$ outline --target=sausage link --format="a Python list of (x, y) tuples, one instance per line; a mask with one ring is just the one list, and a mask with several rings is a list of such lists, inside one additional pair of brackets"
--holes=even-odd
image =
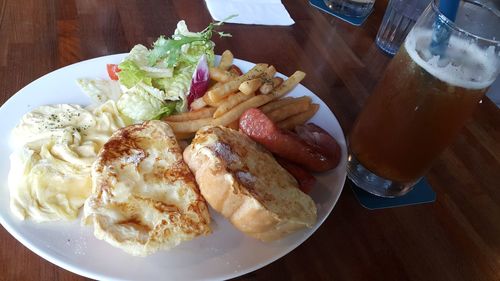
[(292, 132), (279, 129), (263, 112), (258, 109), (252, 108), (244, 112), (240, 118), (240, 129), (251, 138), (265, 147), (270, 151), (283, 158), (302, 166), (308, 170), (315, 172), (321, 172), (329, 170), (335, 167), (338, 162), (338, 159), (331, 159), (328, 154), (324, 153), (322, 148), (314, 144), (310, 144), (305, 141)]
[(281, 166), (286, 170), (296, 179), (299, 184), (299, 186), (300, 190), (307, 194), (308, 193), (310, 192), (316, 183), (316, 178), (307, 171), (299, 166), (284, 159), (278, 157), (276, 159)]

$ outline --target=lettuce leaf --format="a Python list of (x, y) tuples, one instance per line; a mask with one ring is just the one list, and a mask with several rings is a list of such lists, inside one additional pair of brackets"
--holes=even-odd
[(181, 101), (180, 106), (179, 104), (178, 112), (183, 112), (187, 111), (187, 96), (189, 92), (189, 88), (191, 79), (192, 72), (189, 68), (185, 68), (177, 71), (173, 77), (160, 79), (155, 79), (154, 83), (158, 88), (163, 89), (165, 93), (166, 99), (170, 100), (174, 100)]
[[(212, 34), (215, 28), (223, 24), (222, 22), (214, 23), (210, 23), (209, 26), (200, 32), (190, 32), (187, 27), (184, 21), (180, 21), (177, 26), (177, 28), (172, 38), (166, 39), (163, 35), (153, 44), (153, 48), (148, 57), (149, 64), (153, 65), (160, 60), (164, 61), (168, 67), (173, 67), (178, 64), (179, 60), (186, 59), (182, 56), (188, 53), (183, 48), (194, 46), (202, 47), (201, 50), (211, 50), (213, 53), (213, 48), (214, 44), (211, 40)], [(194, 60), (190, 61), (194, 64), (196, 64), (200, 55), (200, 49), (194, 52), (199, 56)], [(229, 37), (232, 35), (222, 32), (216, 32), (222, 37)]]
[[(151, 50), (140, 44), (133, 47), (127, 57), (117, 66), (121, 69), (117, 74), (124, 92), (118, 99), (117, 106), (122, 114), (136, 121), (141, 121), (154, 119), (176, 112), (184, 112), (188, 110), (188, 103), (187, 99), (193, 74), (201, 57), (205, 56), (209, 65), (213, 65), (215, 60), (214, 49), (214, 44), (211, 40), (212, 34), (217, 26), (222, 26), (222, 22), (211, 24), (201, 32), (190, 32), (184, 21), (180, 21), (174, 33), (171, 38), (159, 37)], [(221, 37), (231, 35), (221, 32), (217, 32)]]
[(151, 78), (147, 76), (145, 71), (140, 68), (135, 61), (129, 60), (125, 60), (120, 63), (118, 67), (122, 70), (116, 74), (119, 76), (119, 82), (128, 88), (131, 88), (140, 82), (142, 82), (148, 85), (152, 85)]
[(119, 82), (114, 80), (94, 79), (77, 79), (77, 84), (83, 92), (89, 96), (92, 100), (98, 104), (101, 104), (109, 100), (117, 101), (122, 94)]
[(148, 58), (150, 51), (148, 48), (141, 44), (136, 44), (131, 50), (128, 55), (124, 60), (127, 60), (134, 61), (139, 67), (144, 66), (148, 66)]
[(121, 96), (117, 103), (118, 108), (121, 113), (136, 122), (140, 122), (148, 120), (158, 119), (165, 115), (169, 115), (174, 113), (178, 102), (173, 101), (169, 102), (163, 102), (140, 88), (135, 88), (135, 91), (129, 91)]

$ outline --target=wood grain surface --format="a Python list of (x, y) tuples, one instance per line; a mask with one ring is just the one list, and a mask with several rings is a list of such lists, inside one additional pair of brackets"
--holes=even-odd
[[(500, 112), (490, 100), (484, 98), (478, 109), (456, 140), (437, 160), (428, 175), (428, 180), (437, 193), (436, 203), (387, 210), (369, 211), (360, 206), (347, 183), (333, 212), (315, 234), (288, 255), (261, 269), (238, 278), (240, 280), (500, 280)], [(90, 58), (129, 51), (137, 43), (149, 45), (161, 34), (171, 35), (179, 19), (186, 19), (193, 30), (202, 30), (211, 19), (204, 1), (186, 0), (181, 1), (97, 0), (0, 0), (0, 105), (33, 80), (60, 67)], [(230, 48), (237, 58), (255, 62), (269, 62), (287, 76), (298, 68), (309, 74), (303, 84), (323, 99), (338, 118), (345, 132), (348, 133), (365, 100), (381, 76), (390, 59), (381, 53), (373, 42), (387, 3), (383, 0), (377, 0), (375, 10), (362, 27), (355, 27), (311, 7), (306, 0), (294, 1), (283, 1), (296, 24), (289, 27), (276, 27), (228, 24), (223, 29), (234, 36), (228, 39), (216, 39), (216, 54)], [(0, 280), (87, 280), (52, 264), (27, 249), (0, 226)]]

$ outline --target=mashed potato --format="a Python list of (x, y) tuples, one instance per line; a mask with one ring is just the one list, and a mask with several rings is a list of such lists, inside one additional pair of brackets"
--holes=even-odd
[(76, 219), (79, 209), (91, 192), (91, 166), (101, 148), (114, 131), (126, 125), (126, 121), (121, 117), (113, 101), (109, 101), (94, 109), (84, 108), (78, 105), (65, 104), (42, 106), (24, 115), (20, 122), (12, 133), (11, 140), (15, 150), (10, 157), (11, 167), (9, 174), (10, 203), (12, 212), (22, 219), (32, 219), (38, 222), (47, 221)]

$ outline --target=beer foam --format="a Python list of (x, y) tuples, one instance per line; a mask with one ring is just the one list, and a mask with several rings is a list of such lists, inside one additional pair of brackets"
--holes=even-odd
[(482, 89), (486, 88), (492, 84), (496, 77), (496, 67), (500, 60), (500, 53), (495, 54), (494, 46), (491, 46), (487, 49), (483, 49), (478, 46), (456, 36), (451, 36), (448, 45), (446, 56), (443, 60), (438, 56), (431, 55), (429, 48), (431, 42), (432, 34), (431, 30), (414, 29), (409, 34), (405, 43), (405, 48), (412, 60), (429, 73), (440, 80), (451, 85), (469, 89)]

